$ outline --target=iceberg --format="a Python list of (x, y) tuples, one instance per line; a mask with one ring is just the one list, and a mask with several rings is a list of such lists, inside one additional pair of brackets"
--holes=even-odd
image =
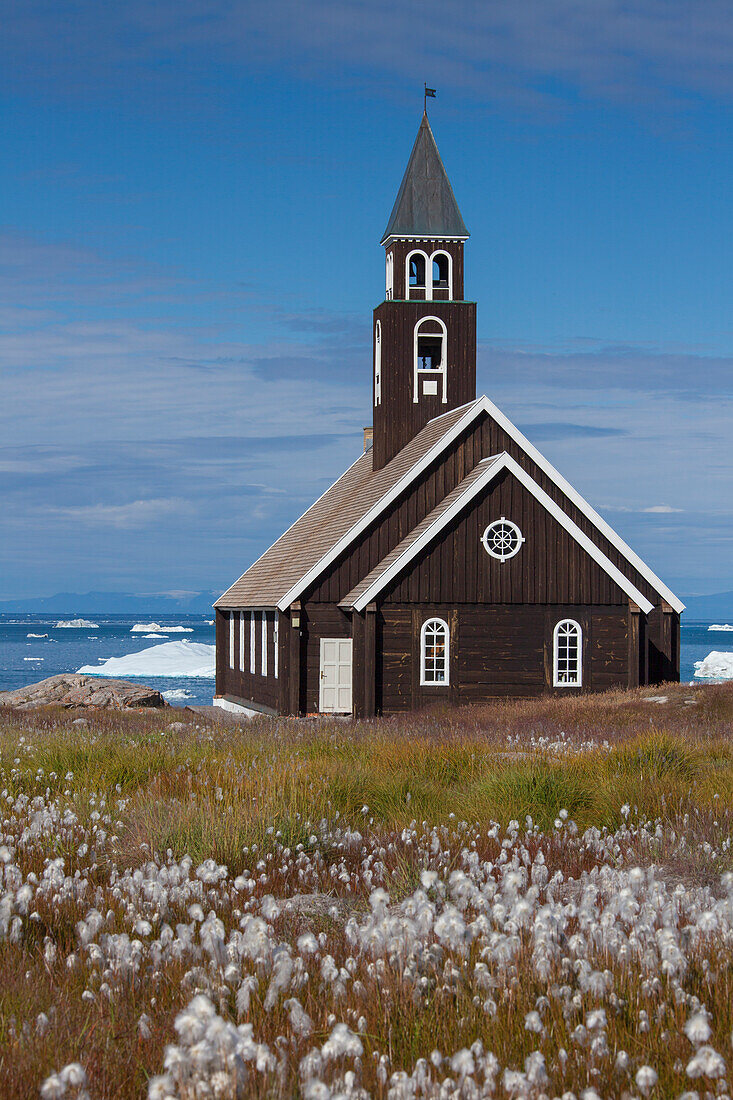
[(81, 618), (68, 621), (58, 621), (55, 625), (56, 628), (63, 628), (67, 629), (72, 628), (80, 629), (84, 628), (89, 629), (99, 629), (99, 624)]
[(182, 626), (164, 626), (158, 623), (153, 622), (148, 624), (141, 623), (135, 624), (131, 629), (130, 633), (146, 633), (153, 632), (165, 635), (173, 633), (193, 632), (193, 628)]
[(48, 634), (28, 633), (26, 638), (46, 639), (48, 638)]
[(729, 624), (713, 624), (708, 627), (708, 632), (713, 631), (717, 632), (720, 631), (724, 631), (733, 632), (733, 625)]
[(214, 679), (215, 675), (215, 645), (179, 640), (156, 645), (135, 653), (106, 659), (98, 666), (84, 666), (77, 670), (79, 674), (96, 675), (117, 678), (135, 677), (200, 678)]
[(34, 662), (38, 661), (40, 662), (44, 661), (44, 657), (24, 657), (23, 660), (26, 661), (30, 661)]
[(712, 651), (701, 661), (695, 662), (695, 677), (707, 679), (726, 680), (733, 680), (733, 652), (726, 652)]
[(171, 689), (162, 693), (164, 698), (169, 701), (181, 701), (193, 698), (194, 697), (193, 693), (189, 692), (184, 689)]
[(153, 632), (151, 633), (144, 634), (144, 638), (151, 639), (159, 639), (168, 637), (165, 634)]

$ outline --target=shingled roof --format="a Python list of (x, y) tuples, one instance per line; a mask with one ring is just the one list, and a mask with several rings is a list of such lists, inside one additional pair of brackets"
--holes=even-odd
[(468, 238), (469, 234), (462, 217), (425, 112), (423, 117), (391, 215), (381, 243), (385, 244), (391, 237)]
[(453, 428), (465, 417), (474, 403), (432, 419), (390, 462), (377, 471), (372, 471), (372, 450), (365, 452), (320, 499), (282, 535), (213, 605), (220, 609), (265, 608), (286, 605), (297, 597), (293, 592), (310, 573), (326, 565), (326, 559), (351, 532), (373, 514), (377, 514), (411, 480), (413, 475), (442, 450)]

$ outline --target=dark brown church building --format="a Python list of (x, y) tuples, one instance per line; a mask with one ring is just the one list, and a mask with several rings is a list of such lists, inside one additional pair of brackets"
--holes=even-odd
[(425, 114), (383, 240), (386, 253), (386, 293), (373, 318), (373, 440), (333, 486), (264, 553), (216, 603), (216, 704), (290, 715), (318, 712), (362, 716), (416, 709), (440, 702), (475, 703), (493, 697), (601, 690), (679, 680), (681, 602), (486, 396), (476, 397), (476, 304), (464, 297), (464, 246), (468, 235)]

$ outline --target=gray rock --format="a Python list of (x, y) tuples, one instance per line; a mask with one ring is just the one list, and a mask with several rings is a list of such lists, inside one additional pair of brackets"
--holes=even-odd
[(42, 706), (60, 706), (66, 708), (94, 707), (118, 709), (141, 708), (163, 708), (169, 706), (160, 693), (154, 689), (122, 680), (116, 680), (77, 674), (60, 674), (20, 689), (0, 693), (0, 706), (11, 706), (22, 709), (29, 709)]

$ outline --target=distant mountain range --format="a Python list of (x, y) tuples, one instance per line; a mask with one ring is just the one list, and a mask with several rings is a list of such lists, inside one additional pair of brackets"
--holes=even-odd
[(136, 614), (146, 615), (203, 614), (212, 617), (212, 603), (220, 595), (220, 591), (204, 591), (172, 594), (138, 594), (115, 592), (60, 593), (47, 597), (6, 601), (0, 601), (0, 613), (17, 613), (21, 612), (37, 614), (48, 613), (72, 617), (87, 614)]
[[(0, 613), (48, 613), (70, 616), (89, 614), (140, 614), (145, 615), (200, 614), (204, 613), (210, 616), (213, 602), (221, 592), (215, 590), (172, 594), (138, 594), (115, 592), (59, 593), (52, 596), (0, 602)], [(713, 595), (681, 597), (687, 606), (685, 621), (697, 620), (708, 621), (733, 621), (733, 590)]]

